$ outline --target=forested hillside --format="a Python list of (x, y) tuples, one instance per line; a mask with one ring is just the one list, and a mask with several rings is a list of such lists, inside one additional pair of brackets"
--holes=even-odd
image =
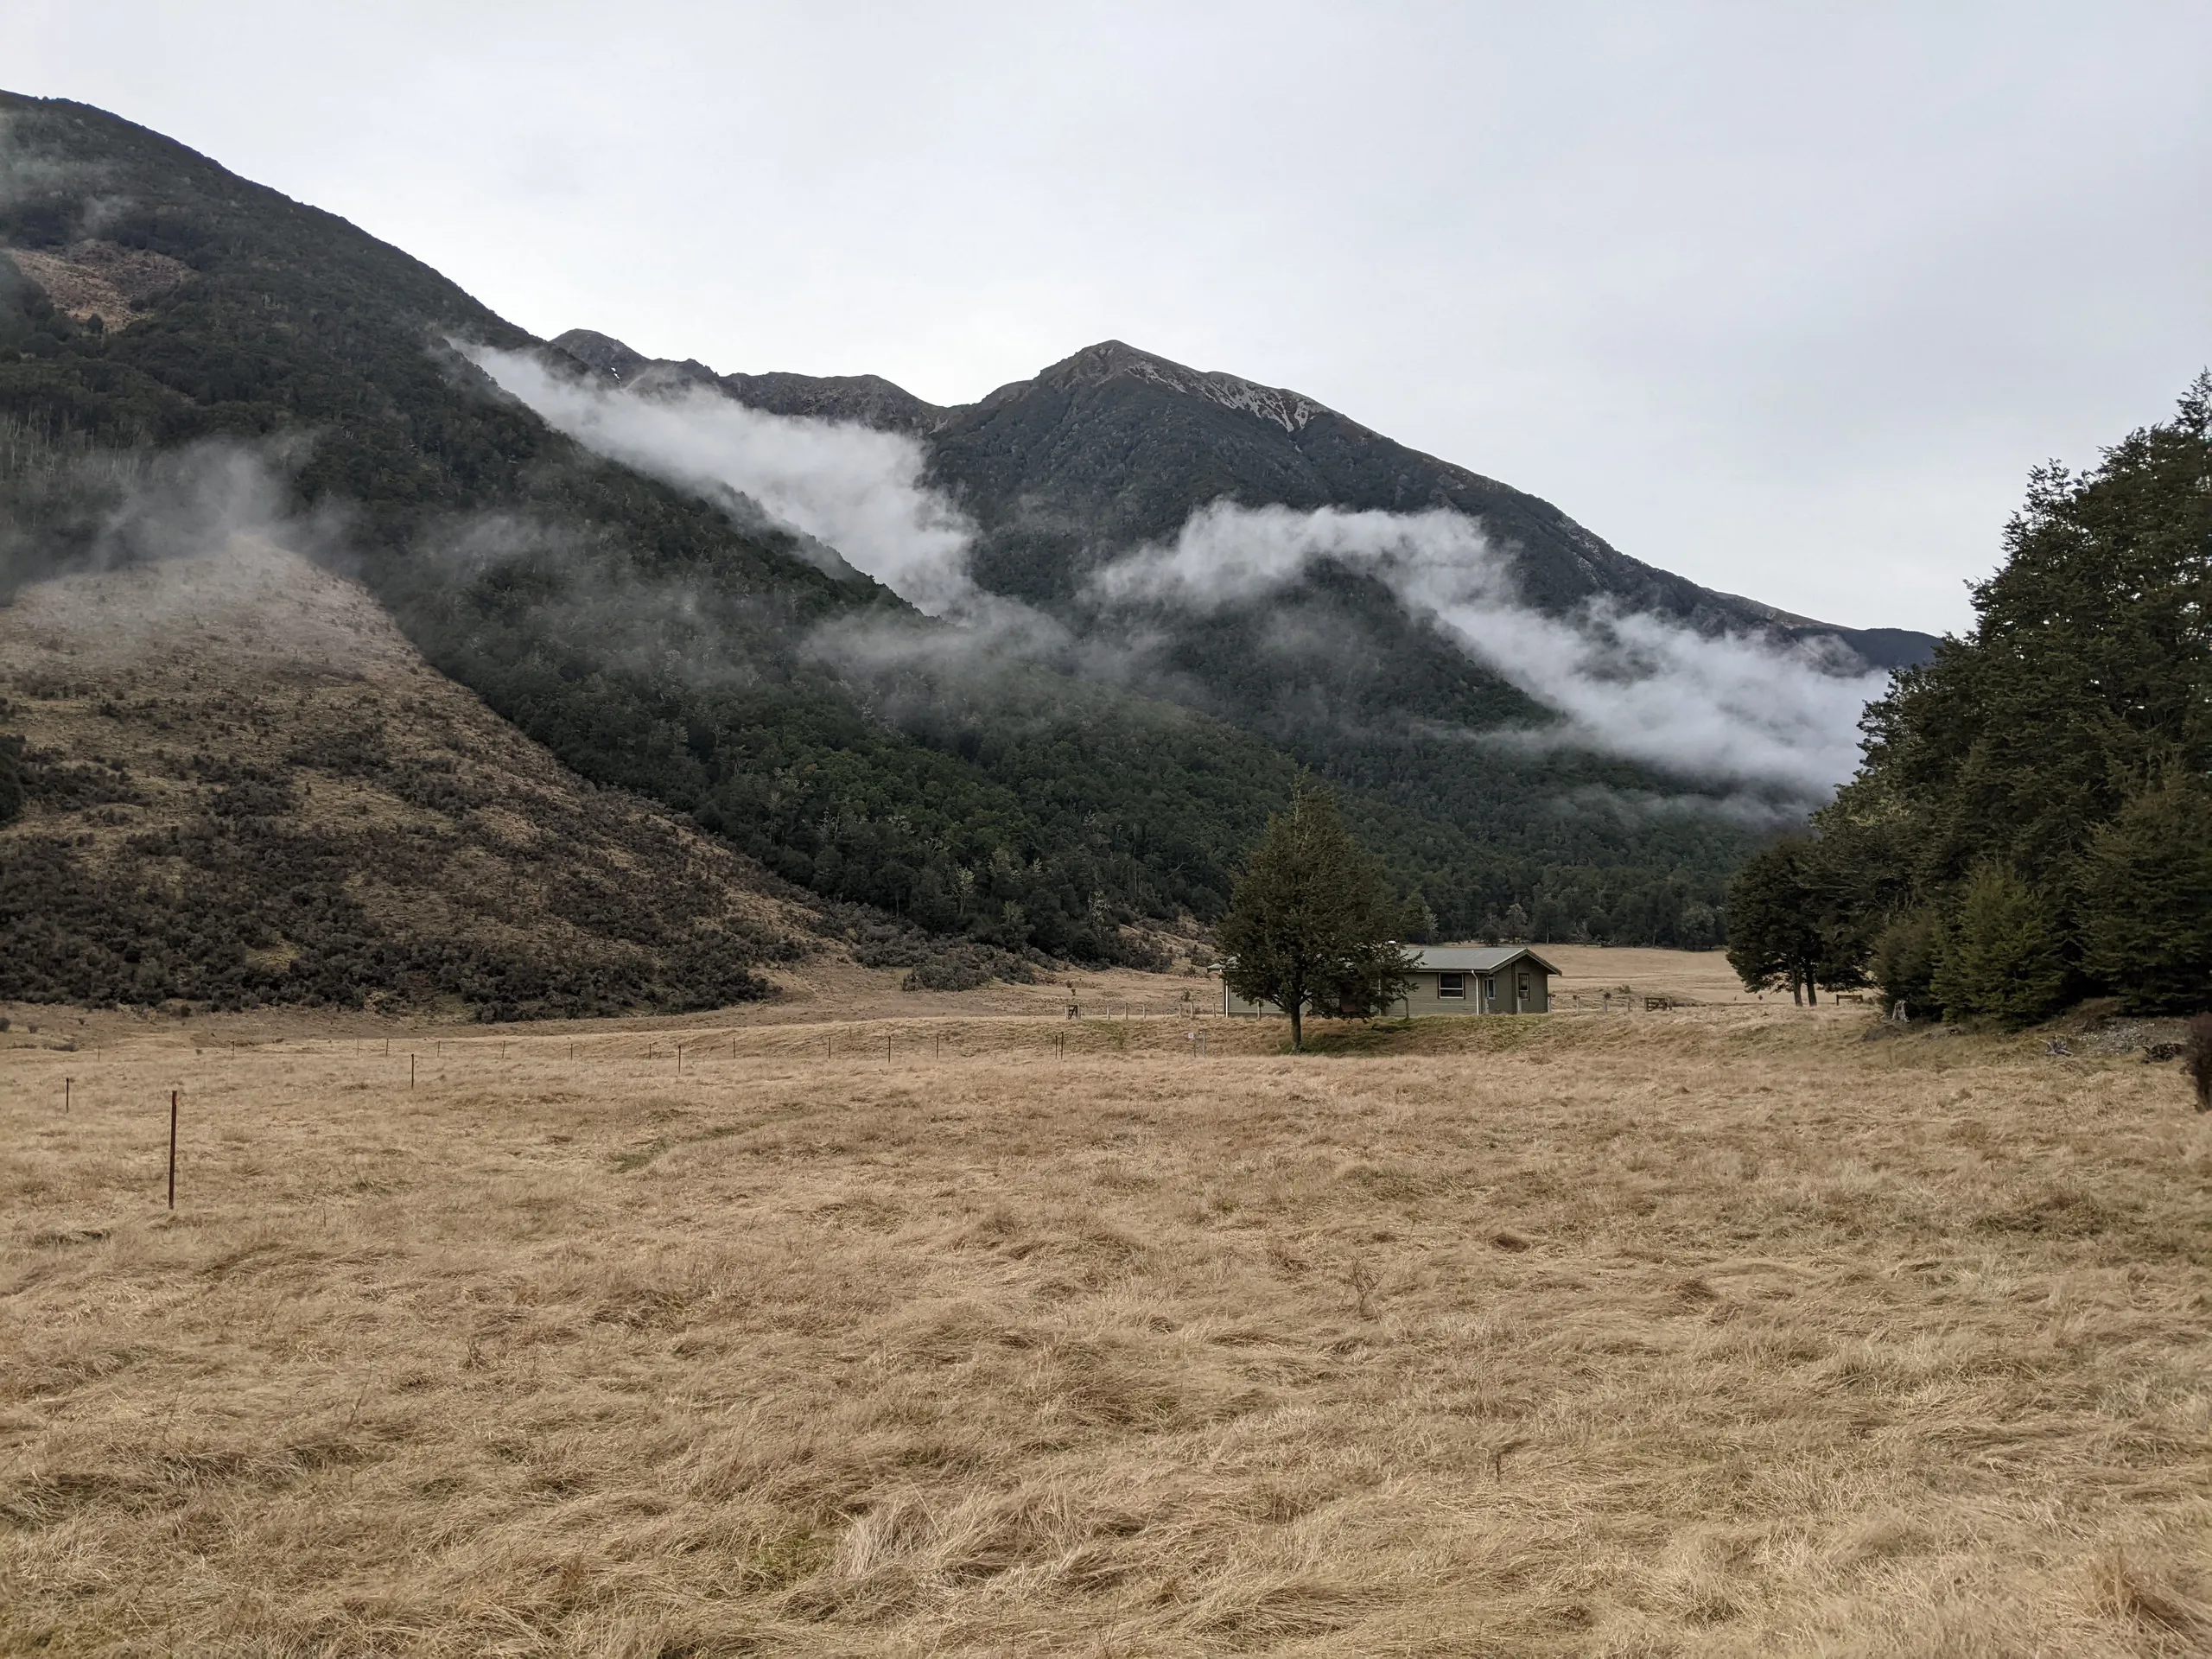
[[(945, 631), (868, 579), (826, 568), (796, 537), (589, 454), (492, 386), (448, 342), (524, 347), (528, 338), (416, 259), (142, 129), (86, 106), (8, 96), (0, 257), (0, 585), (204, 542), (210, 505), (149, 497), (146, 457), (243, 454), (272, 477), (294, 542), (363, 581), (425, 657), (589, 780), (637, 790), (690, 815), (802, 887), (993, 944), (1099, 960), (1125, 957), (1133, 917), (1219, 912), (1236, 858), (1315, 753), (1192, 709), (1027, 665), (942, 651)], [(1388, 742), (1324, 765), (1346, 785), (1346, 816), (1452, 935), (1521, 913), (1536, 935), (1705, 944), (1718, 937), (1721, 883), (1745, 840), (1700, 818), (1639, 817), (1561, 789), (1503, 791), (1474, 779), (1463, 800), (1401, 787)], [(835, 630), (885, 647), (861, 656), (817, 649)], [(1565, 781), (1605, 783), (1603, 766)]]
[(1189, 367), (1108, 340), (946, 416), (927, 439), (931, 467), (982, 526), (972, 567), (982, 587), (1040, 607), (1085, 638), (1143, 639), (1147, 669), (1200, 707), (1278, 744), (1324, 776), (1444, 823), (1476, 826), (1489, 844), (1554, 865), (1628, 864), (1658, 870), (1726, 871), (1754, 845), (1756, 830), (1707, 811), (1604, 810), (1594, 803), (1717, 798), (1732, 785), (1689, 764), (1623, 758), (1568, 732), (1535, 746), (1468, 741), (1471, 733), (1556, 729), (1555, 710), (1468, 651), (1421, 602), (1373, 568), (1339, 557), (1314, 557), (1293, 577), (1249, 600), (1193, 607), (1176, 594), (1135, 607), (1103, 603), (1093, 575), (1129, 546), (1172, 544), (1194, 512), (1217, 501), (1306, 513), (1454, 513), (1474, 524), (1510, 576), (1513, 601), (1543, 616), (1567, 617), (1592, 604), (1660, 619), (1691, 634), (1738, 632), (1787, 645), (1819, 639), (1882, 669), (1920, 659), (1934, 641), (1904, 631), (1837, 629), (1707, 588), (1625, 556), (1546, 500), (1402, 445), (1300, 394)]
[[(1338, 785), (1471, 835), (1493, 853), (1546, 872), (1537, 931), (1693, 942), (1711, 937), (1712, 906), (1682, 894), (1739, 863), (1762, 831), (1737, 794), (1747, 789), (1773, 814), (1803, 809), (1804, 781), (1748, 779), (1647, 734), (1632, 754), (1605, 747), (1457, 632), (1439, 602), (1471, 588), (1484, 607), (1539, 621), (1514, 648), (1526, 659), (1588, 655), (1593, 677), (1626, 680), (1649, 671), (1636, 647), (1605, 640), (1614, 614), (1649, 623), (1684, 657), (1729, 636), (1784, 682), (1852, 674), (1923, 658), (1934, 640), (1906, 631), (1837, 629), (1699, 586), (1625, 556), (1544, 500), (1401, 446), (1300, 394), (1189, 368), (1109, 340), (966, 406), (933, 407), (878, 376), (716, 373), (700, 362), (649, 359), (612, 337), (579, 328), (551, 343), (623, 397), (677, 411), (712, 393), (771, 415), (854, 423), (916, 440), (931, 481), (973, 525), (960, 570), (981, 591), (1040, 613), (1083, 645), (1056, 658), (1071, 673), (1143, 687), (1260, 736)], [(1239, 507), (1277, 517), (1236, 521), (1192, 563), (1220, 569), (1254, 551), (1296, 567), (1237, 594), (1127, 592), (1128, 562)], [(1441, 518), (1463, 527), (1449, 549), (1313, 549), (1293, 557), (1254, 543), (1313, 524), (1372, 539), (1382, 519), (1422, 537)], [(1482, 917), (1468, 911), (1446, 926), (1473, 931)], [(1409, 583), (1406, 555), (1429, 566)]]
[(1548, 612), (1601, 598), (1704, 627), (1773, 628), (1784, 637), (1831, 637), (1883, 668), (1925, 660), (1935, 640), (1909, 629), (1847, 629), (1786, 613), (1748, 598), (1717, 592), (1624, 555), (1551, 504), (1503, 483), (1407, 448), (1299, 393), (1187, 367), (1116, 341), (1100, 342), (972, 404), (933, 406), (878, 375), (817, 377), (789, 372), (718, 374), (702, 363), (650, 359), (609, 336), (579, 327), (550, 342), (577, 362), (622, 385), (662, 390), (704, 385), (770, 413), (854, 423), (925, 438), (932, 469), (984, 531), (976, 572), (987, 589), (1041, 602), (1074, 597), (1096, 567), (1128, 545), (1171, 538), (1195, 509), (1214, 502), (1401, 512), (1449, 508), (1480, 523), (1511, 563), (1523, 597)]
[[(2024, 507), (2007, 529), (2005, 566), (1974, 592), (1978, 622), (1868, 710), (1866, 766), (1815, 820), (1813, 837), (1781, 842), (1747, 868), (1738, 885), (1747, 924), (1733, 947), (1754, 975), (1793, 961), (1802, 976), (1846, 985), (1870, 969), (1888, 995), (1916, 1008), (2021, 1023), (2044, 1017), (2075, 997), (2111, 993), (2141, 1012), (2212, 1007), (2212, 376), (2197, 381), (2171, 421), (2130, 434), (2085, 474), (2053, 466), (2034, 475)], [(1748, 926), (1753, 903), (1767, 922)]]

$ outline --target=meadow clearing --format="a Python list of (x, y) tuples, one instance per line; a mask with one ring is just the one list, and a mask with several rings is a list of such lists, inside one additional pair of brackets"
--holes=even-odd
[[(65, 1655), (1382, 1654), (2168, 1656), (2212, 1651), (2212, 1134), (2173, 1065), (2047, 1054), (2036, 1039), (1922, 1034), (1867, 1041), (1866, 1013), (1764, 1004), (1641, 1015), (1573, 1014), (1338, 1034), (1293, 1059), (1277, 1023), (1181, 1020), (926, 1016), (902, 1020), (437, 1030), (348, 1022), (18, 1019), (0, 1051), (0, 1650)], [(178, 1205), (162, 1201), (169, 1090), (181, 1090)]]

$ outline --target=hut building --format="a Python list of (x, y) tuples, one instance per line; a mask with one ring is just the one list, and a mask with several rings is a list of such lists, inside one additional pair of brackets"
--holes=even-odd
[[(1560, 971), (1529, 947), (1429, 946), (1409, 949), (1417, 964), (1408, 992), (1395, 1011), (1405, 1016), (1535, 1014), (1550, 1011), (1550, 980)], [(1271, 1003), (1245, 1001), (1224, 985), (1223, 1012), (1235, 1015), (1280, 1014), (1281, 1011)]]

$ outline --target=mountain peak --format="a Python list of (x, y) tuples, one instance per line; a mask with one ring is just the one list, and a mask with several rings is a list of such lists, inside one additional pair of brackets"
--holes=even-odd
[(1009, 396), (1024, 386), (1047, 389), (1097, 385), (1116, 379), (1133, 379), (1149, 383), (1265, 419), (1289, 432), (1300, 431), (1317, 416), (1333, 412), (1303, 395), (1286, 389), (1268, 387), (1224, 372), (1198, 371), (1113, 339), (1092, 345), (1046, 368), (1033, 379), (994, 394), (994, 399)]

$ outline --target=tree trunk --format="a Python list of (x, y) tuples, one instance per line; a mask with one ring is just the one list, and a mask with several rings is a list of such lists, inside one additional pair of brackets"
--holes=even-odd
[(1302, 998), (1294, 998), (1289, 1012), (1293, 1037), (1293, 1052), (1302, 1052)]
[(1806, 994), (1808, 1005), (1817, 1006), (1817, 991), (1815, 981), (1808, 975), (1806, 980)]
[(1803, 1006), (1803, 992), (1802, 982), (1798, 976), (1793, 973), (1790, 982), (1794, 1003), (1800, 1007)]

